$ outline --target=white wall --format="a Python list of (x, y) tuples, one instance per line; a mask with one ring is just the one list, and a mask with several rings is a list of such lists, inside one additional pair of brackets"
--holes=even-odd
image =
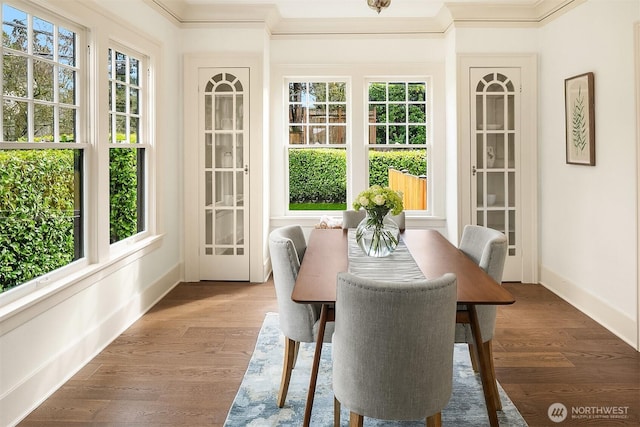
[[(637, 348), (638, 306), (637, 200), (636, 119), (634, 65), (634, 23), (640, 22), (640, 3), (636, 0), (590, 0), (540, 29), (539, 133), (540, 237), (540, 263), (542, 283), (607, 327)], [(595, 72), (596, 167), (565, 164), (564, 79), (586, 72)]]
[[(158, 224), (162, 237), (137, 251), (93, 269), (91, 274), (48, 297), (9, 313), (5, 306), (0, 324), (0, 426), (13, 425), (33, 409), (140, 316), (180, 280), (182, 229), (180, 198), (182, 178), (180, 140), (181, 103), (179, 67), (172, 52), (178, 51), (176, 29), (144, 4), (125, 0), (98, 1), (119, 19), (109, 20), (106, 13), (94, 11), (90, 3), (85, 1), (42, 0), (38, 3), (92, 30), (93, 54), (106, 54), (106, 46), (109, 36), (133, 47), (143, 44), (156, 46), (157, 54), (158, 87), (156, 139)], [(126, 19), (132, 20), (121, 27), (119, 23)]]

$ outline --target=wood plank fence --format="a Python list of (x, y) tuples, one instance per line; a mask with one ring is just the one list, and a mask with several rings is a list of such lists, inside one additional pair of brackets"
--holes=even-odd
[(404, 209), (413, 210), (427, 210), (427, 185), (426, 176), (418, 176), (410, 174), (406, 172), (397, 170), (393, 168), (388, 168), (388, 175), (389, 187), (396, 191), (402, 192)]

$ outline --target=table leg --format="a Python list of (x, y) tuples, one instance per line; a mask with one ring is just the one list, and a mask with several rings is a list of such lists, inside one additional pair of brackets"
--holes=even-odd
[(317, 340), (315, 349), (310, 381), (304, 416), (303, 427), (309, 427), (315, 392), (318, 372), (322, 349), (325, 329), (328, 317), (328, 310), (329, 308), (327, 304), (323, 304), (321, 309)]
[(498, 427), (499, 424), (497, 416), (496, 397), (494, 393), (495, 388), (491, 382), (496, 380), (491, 369), (491, 365), (487, 359), (487, 355), (483, 343), (475, 305), (469, 304), (468, 307), (470, 319), (470, 325), (473, 336), (478, 357), (478, 361), (483, 390), (489, 419), (491, 427)]

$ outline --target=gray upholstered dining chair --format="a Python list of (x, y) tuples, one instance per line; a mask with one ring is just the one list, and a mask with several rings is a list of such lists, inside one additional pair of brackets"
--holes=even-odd
[(332, 343), (334, 404), (335, 410), (334, 424), (338, 426), (341, 405), (349, 409), (351, 425), (362, 425), (363, 416), (389, 420), (406, 420), (427, 419), (427, 426), (440, 425), (440, 413), (447, 404), (452, 392), (453, 358), (456, 306), (456, 276), (450, 272), (437, 279), (399, 283), (391, 283), (367, 279), (348, 273), (338, 273), (335, 330)]
[[(343, 211), (342, 222), (342, 229), (357, 228), (358, 224), (365, 218), (366, 214), (365, 210), (361, 209), (362, 210), (347, 210)], [(404, 211), (399, 214), (391, 217), (398, 225), (401, 232), (405, 230), (405, 213)]]
[[(506, 236), (500, 231), (485, 227), (474, 225), (466, 225), (462, 234), (459, 249), (463, 252), (477, 264), (491, 277), (501, 285), (508, 246)], [(477, 371), (476, 353), (473, 347), (475, 345), (483, 345), (491, 370), (491, 378), (495, 379), (495, 372), (492, 351), (492, 340), (494, 335), (496, 320), (496, 305), (478, 305), (476, 309), (482, 337), (484, 342), (480, 344), (474, 342), (470, 326), (466, 324), (456, 324), (456, 343), (468, 343), (473, 367)], [(496, 407), (499, 411), (501, 407), (496, 381), (492, 381), (496, 398)]]
[(342, 212), (342, 229), (357, 228), (358, 224), (366, 217), (366, 211), (362, 209), (360, 210), (346, 210)]
[[(292, 371), (295, 365), (299, 348), (300, 342), (316, 342), (321, 306), (317, 305), (296, 303), (291, 298), (292, 293), (300, 266), (306, 250), (306, 240), (302, 229), (299, 225), (283, 226), (272, 231), (269, 236), (269, 247), (271, 259), (274, 283), (278, 306), (280, 330), (285, 337), (285, 346), (282, 378), (277, 399), (278, 406), (283, 407), (286, 399)], [(324, 341), (330, 341), (333, 331), (333, 322), (328, 322), (325, 329)]]

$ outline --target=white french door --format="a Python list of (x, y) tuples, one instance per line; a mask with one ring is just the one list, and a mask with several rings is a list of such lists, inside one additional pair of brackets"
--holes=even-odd
[(249, 250), (248, 246), (249, 226), (249, 164), (249, 68), (200, 68), (198, 72), (198, 141), (199, 199), (199, 264), (201, 280), (232, 280), (249, 281)]
[(522, 281), (522, 249), (520, 165), (521, 151), (520, 100), (520, 68), (471, 68), (470, 73), (470, 95), (471, 168), (471, 221), (475, 224), (499, 230), (508, 237), (508, 249), (504, 272), (504, 281)]

